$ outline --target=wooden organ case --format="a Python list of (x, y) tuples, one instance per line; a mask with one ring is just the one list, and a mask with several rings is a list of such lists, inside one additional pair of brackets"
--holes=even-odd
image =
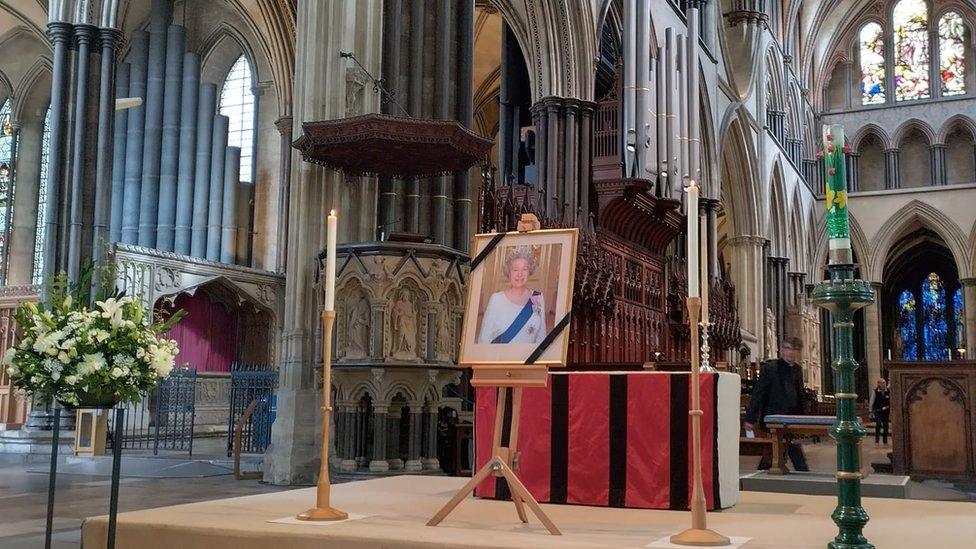
[[(481, 194), (479, 227), (482, 232), (514, 230), (521, 213), (536, 213), (544, 229), (577, 226), (580, 230), (568, 367), (582, 370), (637, 369), (650, 361), (666, 367), (688, 367), (690, 341), (685, 303), (687, 289), (684, 259), (673, 255), (671, 243), (685, 228), (685, 216), (680, 213), (680, 200), (658, 196), (651, 180), (623, 177), (619, 130), (619, 99), (612, 93), (597, 105), (593, 118), (592, 149), (593, 153), (589, 203), (595, 205), (589, 216), (565, 212), (555, 217), (545, 213), (543, 191), (532, 186), (519, 183), (495, 187), (493, 170), (486, 170)], [(712, 361), (726, 361), (741, 342), (733, 286), (722, 277), (714, 277), (710, 284)]]

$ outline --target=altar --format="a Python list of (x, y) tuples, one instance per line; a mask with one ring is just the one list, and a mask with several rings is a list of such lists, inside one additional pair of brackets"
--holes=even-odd
[[(690, 372), (563, 372), (551, 370), (547, 387), (523, 389), (519, 442), (518, 473), (526, 487), (539, 502), (653, 509), (687, 509), (691, 490), (691, 437), (689, 416)], [(724, 372), (701, 375), (703, 482), (708, 510), (732, 507), (739, 501), (739, 424), (740, 376)], [(495, 413), (496, 389), (479, 387), (475, 398), (476, 470), (490, 459)], [(485, 498), (508, 499), (506, 483), (492, 478), (479, 485), (475, 495)], [(510, 403), (505, 416), (512, 414)]]

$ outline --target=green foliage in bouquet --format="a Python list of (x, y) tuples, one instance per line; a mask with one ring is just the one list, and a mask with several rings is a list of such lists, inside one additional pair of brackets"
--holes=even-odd
[(44, 402), (57, 401), (74, 406), (136, 401), (172, 371), (178, 351), (176, 341), (162, 337), (183, 315), (183, 311), (173, 313), (167, 318), (154, 320), (137, 299), (115, 289), (110, 276), (98, 276), (105, 283), (94, 291), (93, 306), (87, 306), (92, 290), (92, 268), (86, 268), (76, 284), (70, 284), (66, 275), (58, 275), (49, 282), (49, 298), (46, 304), (23, 303), (14, 314), (22, 339), (7, 351), (2, 360), (15, 388)]

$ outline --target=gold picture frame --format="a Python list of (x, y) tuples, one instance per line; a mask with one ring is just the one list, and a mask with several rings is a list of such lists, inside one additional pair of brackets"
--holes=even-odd
[[(525, 363), (546, 337), (571, 310), (578, 239), (578, 228), (508, 232), (471, 272), (468, 280), (466, 305), (462, 325), (459, 364), (479, 369), (509, 370), (517, 366), (528, 369)], [(566, 365), (570, 332), (568, 324), (532, 364), (536, 367), (560, 367)], [(498, 235), (494, 233), (475, 234), (472, 244), (472, 257), (478, 257)], [(521, 296), (527, 292), (531, 296), (527, 302)], [(514, 274), (510, 267), (514, 265), (519, 274)], [(515, 294), (514, 303), (508, 296)]]

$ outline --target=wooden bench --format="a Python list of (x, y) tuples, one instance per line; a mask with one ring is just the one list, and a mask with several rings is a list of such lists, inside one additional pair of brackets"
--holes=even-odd
[[(765, 425), (772, 432), (774, 463), (768, 471), (769, 475), (784, 475), (790, 472), (786, 465), (788, 443), (795, 440), (812, 436), (829, 436), (830, 429), (836, 421), (836, 416), (817, 416), (769, 415), (764, 418)], [(862, 478), (867, 476), (870, 470), (864, 463), (861, 444), (857, 444)]]
[(740, 451), (740, 456), (757, 456), (761, 457), (762, 462), (771, 463), (773, 454), (775, 441), (771, 438), (758, 438), (741, 436), (739, 445)]

